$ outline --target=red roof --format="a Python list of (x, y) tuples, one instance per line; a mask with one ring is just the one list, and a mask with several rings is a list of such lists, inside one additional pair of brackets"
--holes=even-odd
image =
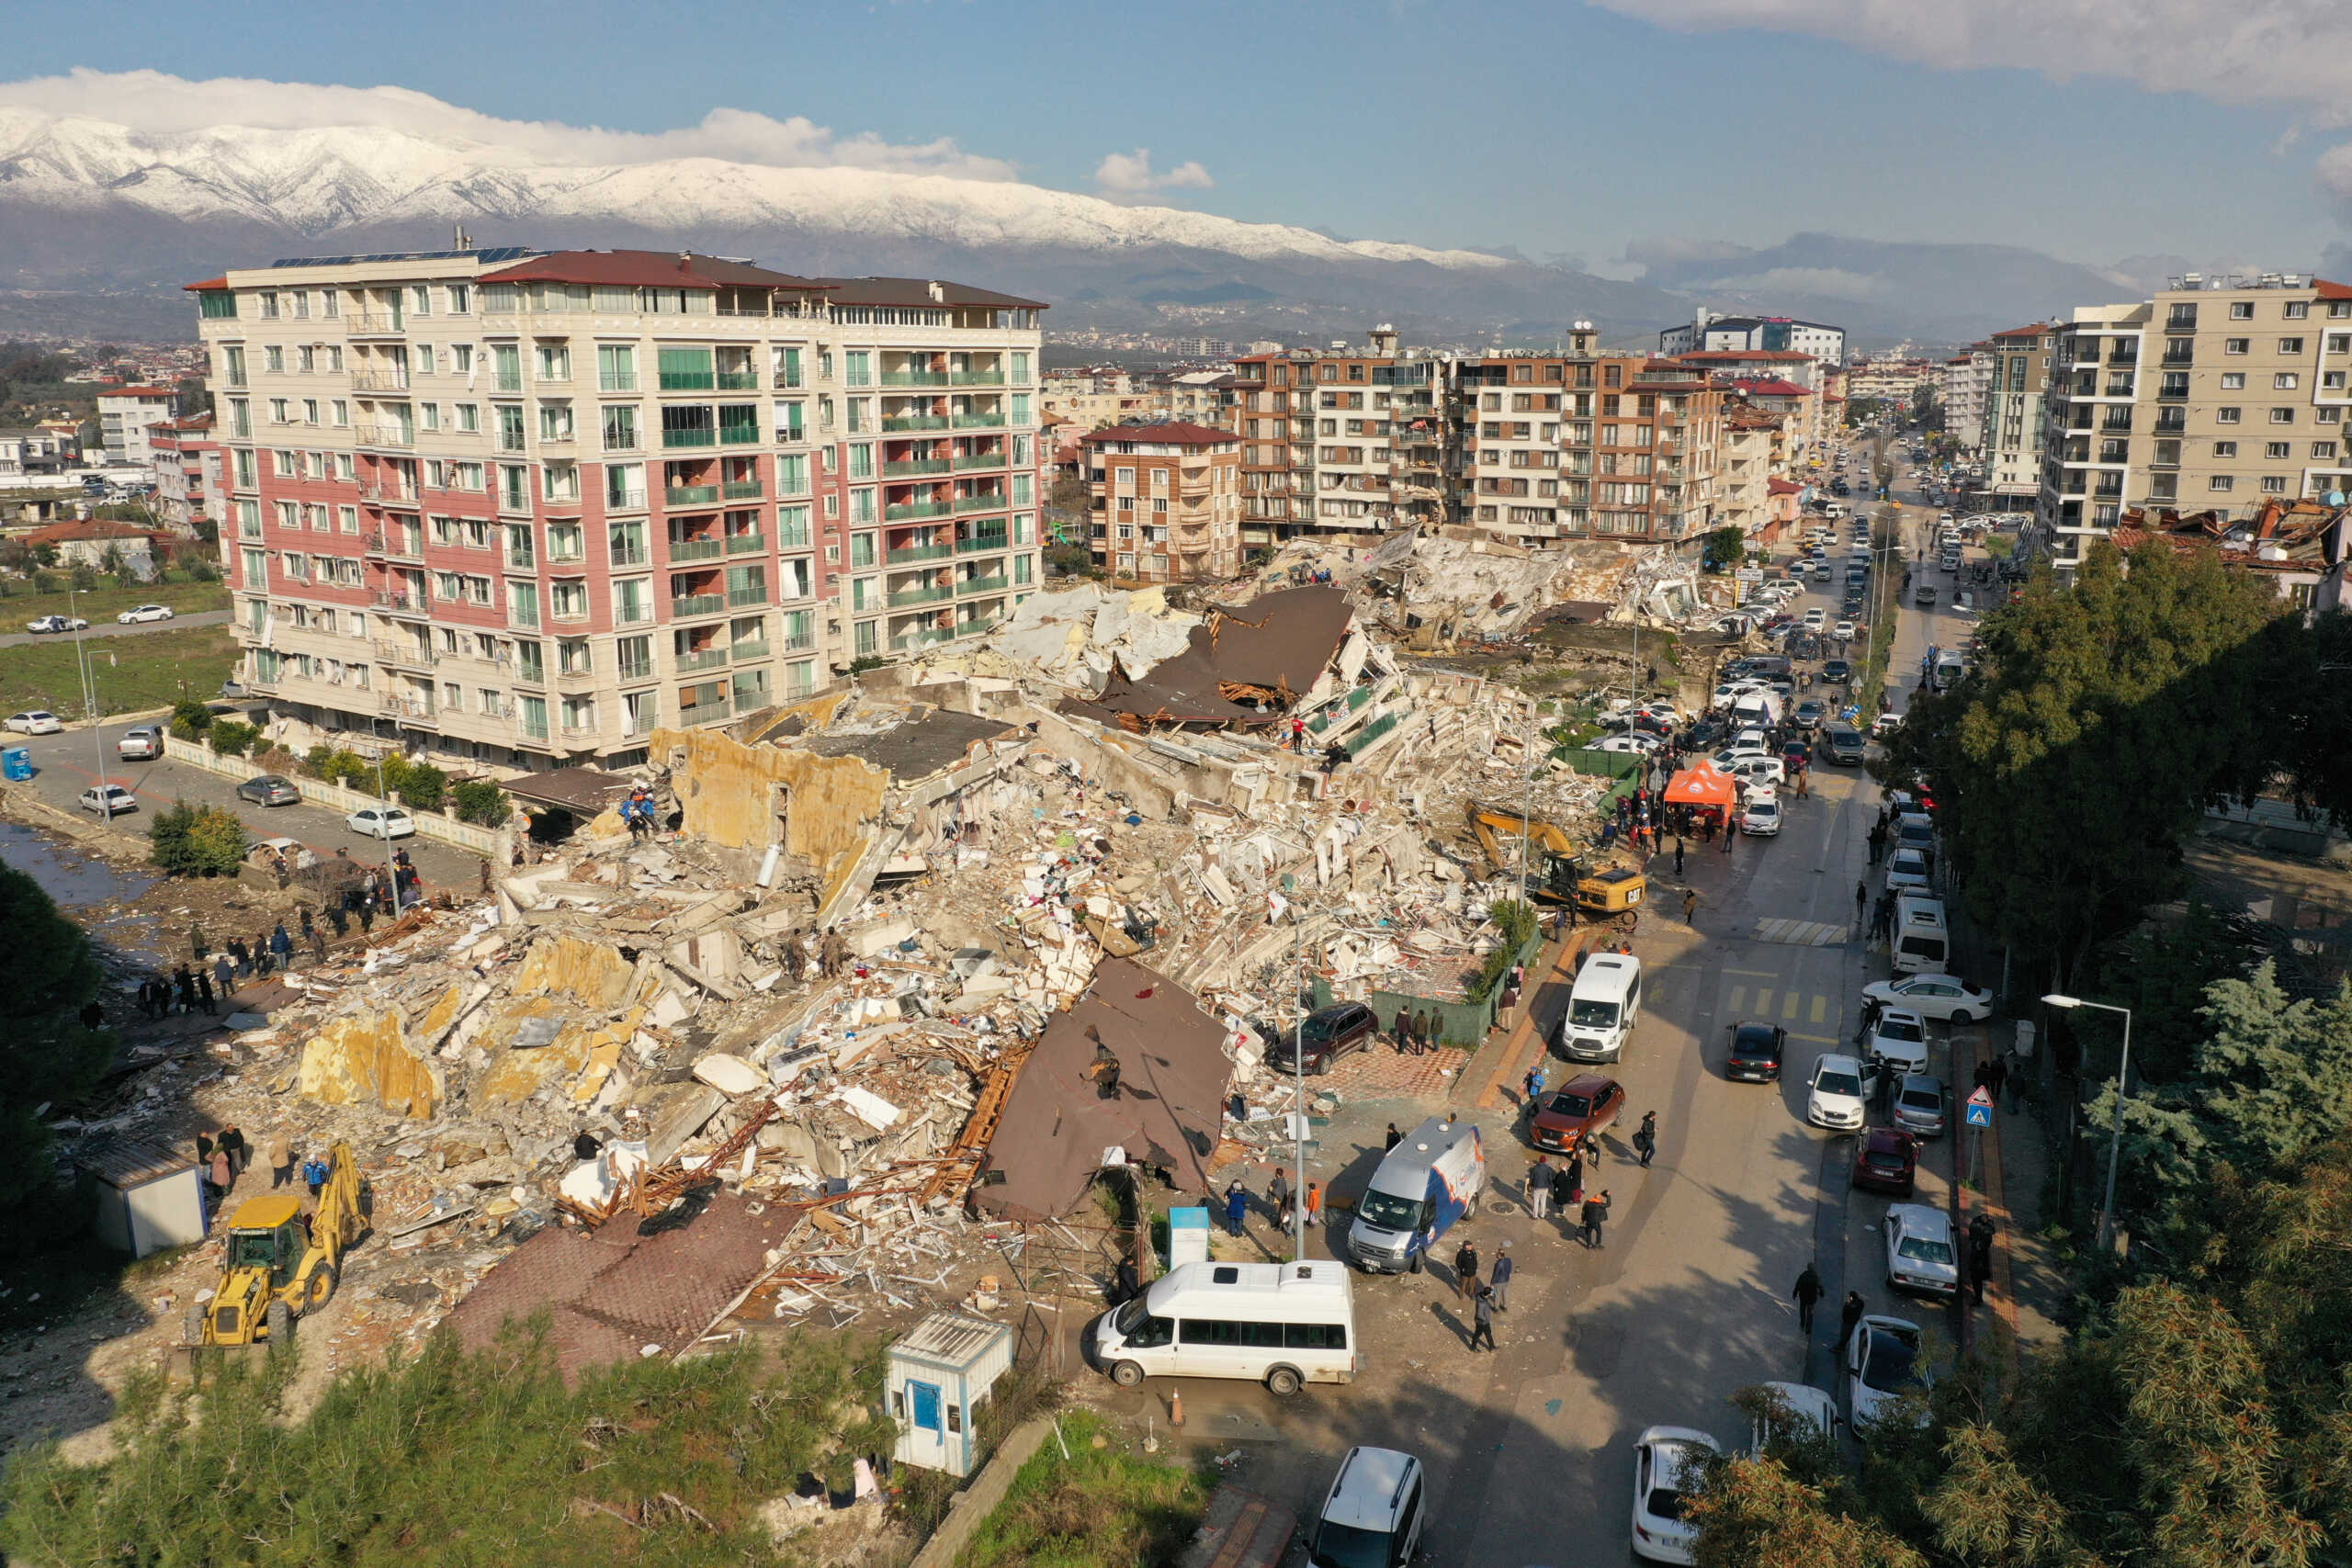
[(2038, 337), (2049, 332), (2051, 328), (2048, 323), (2039, 323), (1991, 334), (1994, 339)]
[(1734, 384), (1751, 396), (1781, 397), (1801, 397), (1812, 395), (1807, 389), (1779, 378), (1739, 378)]
[(221, 276), (182, 286), (185, 291), (209, 291), (226, 290), (229, 286), (225, 275)]
[(2352, 299), (2352, 287), (2314, 277), (2311, 282), (2318, 298), (2329, 299)]
[(153, 539), (164, 536), (156, 532), (103, 520), (54, 524), (22, 536), (27, 542), (34, 545), (103, 540)]
[(1081, 438), (1084, 444), (1105, 442), (1140, 442), (1169, 445), (1201, 446), (1238, 443), (1238, 437), (1234, 432), (1211, 428), (1188, 422), (1173, 422), (1160, 424), (1108, 426), (1095, 431)]
[(742, 287), (819, 290), (825, 287), (808, 279), (745, 264), (691, 253), (618, 250), (557, 252), (481, 276), (482, 283), (533, 282), (705, 289)]
[(1768, 493), (1774, 495), (1787, 494), (1799, 492), (1804, 487), (1792, 481), (1778, 478), (1768, 479)]

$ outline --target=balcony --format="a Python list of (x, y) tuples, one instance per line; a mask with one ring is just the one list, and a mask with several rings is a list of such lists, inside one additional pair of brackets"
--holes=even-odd
[(403, 313), (398, 311), (348, 311), (340, 318), (344, 333), (349, 336), (382, 336), (402, 334), (405, 331)]
[(952, 515), (957, 508), (954, 502), (940, 501), (893, 503), (884, 508), (885, 521), (897, 522)]
[(351, 385), (356, 390), (380, 392), (408, 390), (411, 385), (409, 375), (404, 369), (394, 367), (356, 368), (351, 372)]
[(682, 705), (679, 711), (681, 725), (692, 727), (725, 721), (732, 716), (732, 704), (729, 698), (720, 697), (703, 701), (689, 706)]
[(886, 371), (880, 374), (879, 384), (885, 388), (906, 387), (945, 387), (950, 385), (950, 373), (945, 371), (910, 370), (906, 371)]
[(725, 552), (729, 555), (758, 553), (764, 551), (764, 536), (757, 532), (729, 536), (725, 541)]
[(422, 617), (429, 615), (429, 610), (421, 592), (414, 594), (380, 591), (377, 591), (371, 594), (371, 602), (378, 607), (397, 615)]
[(767, 605), (770, 602), (766, 586), (763, 583), (753, 586), (730, 589), (724, 596), (729, 608), (743, 608)]
[(698, 537), (695, 538), (674, 538), (669, 541), (668, 557), (673, 563), (715, 558), (724, 554), (724, 541), (716, 537)]
[(1006, 467), (1008, 458), (1006, 454), (1001, 452), (959, 456), (953, 459), (954, 469), (959, 472), (1001, 469)]
[(744, 371), (720, 371), (715, 375), (716, 389), (726, 390), (753, 391), (760, 389), (760, 378), (755, 372)]
[(721, 498), (728, 501), (758, 501), (763, 497), (763, 487), (758, 479), (725, 481), (720, 487)]
[(410, 641), (378, 640), (374, 645), (376, 656), (379, 662), (394, 667), (415, 670), (431, 670), (436, 661), (429, 649)]
[(676, 654), (673, 660), (676, 670), (682, 673), (725, 667), (730, 659), (729, 649), (723, 647), (716, 647), (697, 651)]
[(670, 614), (674, 620), (721, 613), (728, 607), (727, 595), (720, 593), (701, 593), (673, 597)]
[(714, 429), (681, 429), (664, 428), (662, 433), (663, 448), (667, 449), (711, 446), (718, 445), (718, 432)]
[(715, 504), (719, 499), (719, 486), (715, 484), (668, 487), (665, 491), (665, 503), (672, 507), (693, 507)]
[(1005, 374), (1001, 370), (967, 370), (949, 373), (949, 385), (958, 387), (1000, 387), (1005, 385)]
[(947, 458), (924, 458), (885, 462), (883, 470), (885, 478), (909, 478), (949, 473), (955, 465)]
[(884, 416), (879, 423), (884, 434), (944, 430), (951, 428), (950, 416), (930, 414)]
[(717, 377), (714, 372), (662, 370), (657, 373), (659, 390), (666, 391), (716, 390)]
[(814, 631), (805, 631), (786, 635), (781, 639), (780, 649), (786, 653), (805, 651), (814, 649), (816, 640)]
[(412, 449), (415, 444), (413, 427), (392, 424), (361, 424), (354, 427), (354, 437), (356, 445), (363, 448)]
[(900, 547), (886, 550), (886, 563), (891, 565), (949, 558), (955, 553), (952, 545), (940, 544)]
[(959, 623), (955, 629), (956, 637), (969, 637), (984, 635), (993, 630), (1000, 624), (1001, 616), (979, 616)]
[(956, 593), (959, 596), (965, 596), (1002, 592), (1007, 586), (1007, 580), (1002, 574), (988, 577), (977, 577), (961, 580), (956, 585)]
[(413, 693), (404, 694), (387, 692), (379, 694), (379, 711), (386, 715), (413, 720), (431, 720), (435, 715), (435, 704), (430, 696)]
[(760, 440), (760, 430), (757, 423), (750, 424), (726, 424), (721, 426), (718, 433), (719, 445), (757, 445)]
[(984, 553), (1005, 550), (1008, 547), (1008, 535), (1001, 533), (983, 533), (970, 536), (957, 540), (955, 546), (956, 552), (959, 554)]
[(648, 491), (642, 488), (619, 491), (607, 491), (605, 501), (606, 512), (644, 510), (648, 504)]
[(1006, 425), (1006, 417), (1001, 413), (958, 413), (952, 416), (952, 429), (1001, 429)]
[(886, 599), (886, 607), (895, 609), (944, 601), (954, 597), (954, 590), (948, 586), (930, 586), (902, 590), (890, 593)]
[(1006, 493), (1000, 491), (956, 496), (954, 504), (955, 513), (961, 513), (1005, 510), (1009, 504)]
[(729, 650), (732, 660), (738, 663), (764, 660), (770, 657), (770, 647), (764, 640), (752, 639), (736, 642)]
[(411, 560), (422, 559), (422, 541), (412, 542), (404, 533), (375, 532), (367, 536), (365, 548), (368, 554)]
[(639, 378), (633, 371), (623, 372), (608, 371), (599, 375), (599, 391), (605, 394), (625, 393), (635, 393), (639, 389)]
[(956, 633), (950, 629), (937, 627), (903, 633), (889, 639), (889, 647), (895, 652), (906, 652), (930, 646), (935, 646), (952, 640)]

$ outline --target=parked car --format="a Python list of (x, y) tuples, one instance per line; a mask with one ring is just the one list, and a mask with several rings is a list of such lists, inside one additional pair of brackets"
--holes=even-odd
[(1917, 1138), (1897, 1126), (1869, 1128), (1859, 1140), (1849, 1182), (1853, 1187), (1908, 1198), (1914, 1190), (1919, 1151)]
[(1825, 661), (1822, 668), (1821, 676), (1825, 682), (1837, 684), (1847, 683), (1851, 678), (1852, 671), (1850, 663), (1843, 659), (1831, 659)]
[(1834, 764), (1859, 765), (1865, 760), (1867, 743), (1860, 731), (1849, 725), (1841, 724), (1829, 727), (1824, 737), (1828, 760)]
[(1419, 1551), (1427, 1506), (1422, 1463), (1413, 1455), (1390, 1449), (1358, 1446), (1350, 1450), (1336, 1474), (1313, 1529), (1308, 1562), (1352, 1568), (1359, 1564), (1385, 1568), (1410, 1562)]
[(1721, 1454), (1721, 1446), (1711, 1436), (1689, 1427), (1660, 1425), (1645, 1428), (1636, 1440), (1631, 1542), (1635, 1557), (1690, 1568), (1695, 1562), (1696, 1526), (1684, 1518), (1685, 1500), (1702, 1479), (1709, 1459)]
[(1663, 746), (1662, 739), (1648, 733), (1636, 731), (1609, 736), (1593, 743), (1589, 749), (1597, 752), (1648, 756)]
[(1930, 1075), (1915, 1073), (1905, 1075), (1897, 1082), (1893, 1100), (1893, 1115), (1895, 1124), (1924, 1138), (1940, 1136), (1948, 1127), (1948, 1101), (1943, 1083)]
[(1780, 1077), (1787, 1031), (1780, 1025), (1757, 1021), (1747, 1021), (1726, 1026), (1732, 1038), (1725, 1066), (1725, 1078), (1737, 1081), (1777, 1082)]
[(1928, 1051), (1924, 1021), (1915, 1012), (1891, 1008), (1883, 1010), (1871, 1031), (1866, 1048), (1871, 1056), (1896, 1066), (1907, 1072), (1925, 1072), (1928, 1066)]
[(162, 621), (173, 618), (175, 614), (171, 607), (160, 604), (141, 604), (119, 613), (117, 617), (118, 624), (130, 625)]
[(1588, 1132), (1597, 1137), (1623, 1113), (1625, 1093), (1618, 1081), (1598, 1073), (1584, 1073), (1572, 1077), (1552, 1091), (1531, 1121), (1529, 1137), (1533, 1145), (1549, 1150), (1566, 1150)]
[(38, 735), (60, 733), (63, 728), (62, 721), (53, 714), (43, 709), (13, 714), (6, 721), (6, 728), (10, 731), (27, 735)]
[(1298, 1071), (1294, 1060), (1304, 1057), (1304, 1072), (1316, 1076), (1327, 1072), (1333, 1062), (1350, 1053), (1367, 1049), (1379, 1034), (1379, 1025), (1371, 1009), (1361, 1002), (1340, 1003), (1310, 1013), (1295, 1029), (1283, 1029), (1270, 1042), (1265, 1062), (1271, 1069), (1283, 1073)]
[(96, 812), (109, 819), (115, 815), (138, 809), (138, 802), (132, 791), (122, 784), (105, 783), (82, 791), (79, 799), (80, 808)]
[(1908, 890), (1927, 893), (1932, 889), (1932, 875), (1927, 852), (1915, 848), (1897, 848), (1890, 858), (1886, 878), (1886, 887), (1898, 892)]
[(1808, 1088), (1806, 1120), (1813, 1124), (1835, 1131), (1860, 1130), (1866, 1119), (1865, 1081), (1867, 1072), (1860, 1057), (1839, 1053), (1826, 1053), (1817, 1059)]
[(1992, 995), (1948, 974), (1924, 974), (1866, 985), (1862, 994), (1889, 1007), (1899, 1008), (1930, 1020), (1963, 1024), (1989, 1017), (1993, 1010)]
[(239, 798), (266, 807), (299, 804), (301, 797), (298, 787), (289, 780), (280, 775), (266, 774), (250, 779), (237, 786), (235, 793)]
[(1940, 1207), (1908, 1203), (1890, 1206), (1882, 1224), (1885, 1252), (1885, 1278), (1888, 1288), (1945, 1298), (1955, 1296), (1959, 1288), (1959, 1269), (1955, 1234), (1949, 1211)]
[(1879, 714), (1872, 723), (1870, 733), (1874, 738), (1881, 738), (1893, 733), (1900, 728), (1902, 721), (1902, 715), (1893, 712)]
[(1848, 1341), (1845, 1369), (1849, 1420), (1857, 1429), (1894, 1416), (1906, 1396), (1925, 1393), (1929, 1380), (1919, 1364), (1921, 1331), (1915, 1322), (1881, 1314), (1865, 1314)]
[(151, 760), (164, 754), (163, 733), (161, 728), (148, 726), (131, 728), (118, 739), (117, 749), (119, 757), (124, 760)]
[(1849, 619), (1840, 619), (1834, 626), (1831, 635), (1837, 637), (1849, 640), (1857, 635), (1856, 623)]
[(56, 634), (86, 629), (89, 623), (84, 619), (55, 615), (37, 618), (28, 623), (28, 631), (35, 635)]
[(1743, 833), (1749, 836), (1777, 836), (1781, 829), (1781, 812), (1777, 795), (1768, 790), (1759, 790), (1751, 794), (1739, 815), (1739, 826)]
[(346, 817), (346, 827), (362, 835), (388, 839), (413, 836), (416, 831), (413, 820), (405, 809), (390, 807), (368, 807), (354, 811)]

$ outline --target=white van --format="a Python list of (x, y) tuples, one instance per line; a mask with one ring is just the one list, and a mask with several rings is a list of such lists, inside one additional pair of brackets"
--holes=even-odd
[(1089, 1359), (1123, 1387), (1136, 1387), (1148, 1375), (1207, 1376), (1261, 1380), (1273, 1393), (1288, 1395), (1308, 1382), (1349, 1382), (1365, 1367), (1364, 1356), (1358, 1350), (1349, 1270), (1337, 1261), (1318, 1260), (1280, 1264), (1184, 1263), (1148, 1287), (1143, 1294), (1100, 1316), (1088, 1332)]
[(1777, 692), (1768, 691), (1743, 693), (1733, 699), (1729, 713), (1735, 723), (1742, 727), (1770, 728), (1780, 724), (1782, 711), (1781, 701)]
[(1556, 1041), (1560, 1054), (1573, 1060), (1590, 1062), (1618, 1061), (1640, 1012), (1642, 1002), (1642, 963), (1634, 954), (1601, 953), (1589, 956), (1576, 977)]
[(1942, 901), (1918, 894), (1904, 894), (1897, 897), (1894, 920), (1892, 966), (1896, 974), (1944, 974), (1949, 972), (1950, 939)]
[(1476, 1214), (1483, 1191), (1485, 1169), (1482, 1135), (1474, 1124), (1442, 1114), (1429, 1118), (1385, 1155), (1358, 1201), (1347, 1240), (1357, 1262), (1370, 1272), (1420, 1271), (1423, 1258), (1459, 1219)]

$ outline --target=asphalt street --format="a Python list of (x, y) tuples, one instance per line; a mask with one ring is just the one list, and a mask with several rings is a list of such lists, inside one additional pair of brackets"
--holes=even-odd
[[(195, 627), (228, 624), (232, 612), (225, 610), (176, 615), (169, 620), (126, 625), (111, 620), (95, 621), (80, 637), (86, 638), (143, 635)], [(74, 638), (72, 634), (38, 634), (19, 632), (0, 636), (0, 649), (44, 643), (70, 643)]]
[[(236, 797), (237, 780), (164, 759), (136, 762), (119, 759), (115, 743), (132, 724), (112, 721), (93, 733), (86, 728), (40, 737), (7, 736), (7, 743), (28, 746), (36, 770), (32, 789), (44, 803), (70, 811), (79, 810), (78, 796), (101, 776), (131, 788), (141, 803), (141, 812), (119, 815), (116, 826), (126, 832), (143, 833), (146, 816), (180, 799), (235, 810), (254, 839), (285, 836), (297, 839), (324, 859), (342, 849), (354, 858), (376, 865), (384, 860), (382, 841), (349, 829), (341, 812), (307, 804), (265, 808)], [(397, 840), (396, 847), (406, 849), (428, 887), (452, 885), (469, 892), (478, 885), (480, 859), (455, 846), (417, 836)]]

